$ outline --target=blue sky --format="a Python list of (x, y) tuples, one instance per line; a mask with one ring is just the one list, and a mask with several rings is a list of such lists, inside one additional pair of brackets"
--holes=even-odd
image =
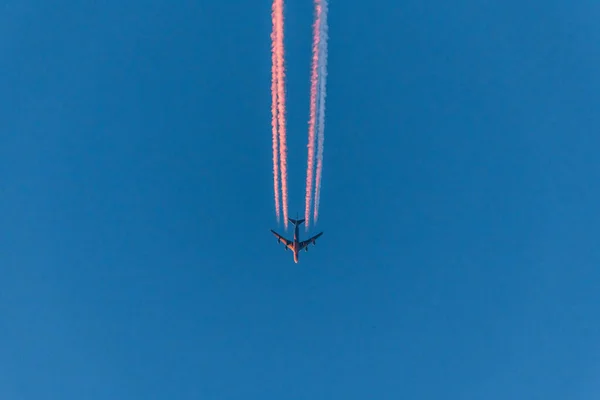
[[(326, 231), (319, 243), (294, 264), (268, 231), (276, 226), (272, 189), (270, 110), (270, 2), (178, 2), (87, 2), (8, 0), (0, 13), (0, 284), (0, 396), (4, 399), (334, 399), (596, 399), (600, 393), (600, 321), (599, 182), (600, 77), (598, 9), (596, 2), (362, 1), (331, 1), (325, 157), (319, 229)], [(312, 12), (310, 1), (286, 2), (286, 35), (290, 213), (303, 212)]]

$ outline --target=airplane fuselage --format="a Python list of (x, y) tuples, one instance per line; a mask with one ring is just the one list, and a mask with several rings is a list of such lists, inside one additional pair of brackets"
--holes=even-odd
[(294, 262), (298, 264), (299, 256), (299, 248), (300, 250), (299, 242), (299, 225), (295, 224), (294, 231), (293, 248), (294, 258)]

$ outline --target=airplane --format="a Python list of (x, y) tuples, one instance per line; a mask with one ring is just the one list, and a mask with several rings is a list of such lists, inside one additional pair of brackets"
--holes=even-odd
[(324, 233), (321, 232), (314, 236), (304, 241), (299, 241), (299, 225), (303, 223), (306, 219), (297, 219), (287, 218), (295, 226), (294, 231), (294, 240), (292, 241), (287, 239), (279, 234), (273, 230), (270, 231), (277, 237), (279, 243), (283, 242), (285, 247), (286, 252), (289, 249), (293, 251), (294, 258), (294, 262), (298, 263), (299, 252), (303, 249), (307, 252), (310, 244), (316, 245), (316, 239), (320, 237)]

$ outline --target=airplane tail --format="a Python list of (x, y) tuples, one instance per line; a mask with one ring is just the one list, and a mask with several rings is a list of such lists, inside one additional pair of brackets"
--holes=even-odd
[(288, 219), (291, 223), (295, 225), (299, 225), (303, 223), (306, 220), (304, 219), (296, 219), (288, 218)]

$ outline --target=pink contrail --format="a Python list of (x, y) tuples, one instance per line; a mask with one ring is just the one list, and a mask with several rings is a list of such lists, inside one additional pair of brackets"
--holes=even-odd
[(273, 26), (271, 35), (272, 69), (271, 87), (272, 99), (272, 104), (271, 108), (272, 116), (272, 130), (273, 164), (274, 192), (275, 205), (277, 222), (279, 223), (280, 219), (280, 209), (279, 176), (280, 173), (279, 168), (278, 147), (277, 104), (277, 80), (276, 35), (277, 33), (276, 28), (275, 3), (273, 3), (272, 14), (272, 22)]
[(288, 199), (287, 176), (287, 157), (286, 134), (285, 109), (285, 76), (284, 53), (284, 30), (283, 7), (283, 0), (274, 0), (275, 27), (276, 33), (275, 37), (276, 41), (277, 83), (278, 117), (279, 145), (281, 176), (282, 204), (284, 224), (286, 230), (288, 225)]
[(312, 61), (311, 72), (310, 107), (308, 135), (308, 154), (306, 182), (305, 217), (305, 229), (308, 231), (310, 219), (310, 210), (312, 197), (314, 170), (314, 160), (315, 128), (316, 122), (317, 100), (318, 68), (319, 60), (320, 25), (321, 21), (321, 0), (315, 0), (315, 20), (313, 28)]
[(321, 13), (320, 38), (319, 49), (319, 77), (318, 100), (319, 109), (318, 110), (318, 120), (317, 124), (318, 128), (317, 151), (317, 165), (315, 191), (314, 212), (314, 222), (316, 223), (318, 219), (318, 213), (320, 198), (321, 182), (323, 163), (324, 126), (326, 90), (327, 64), (327, 52), (328, 28), (327, 21), (328, 5), (327, 0), (322, 0), (321, 5), (322, 8)]

